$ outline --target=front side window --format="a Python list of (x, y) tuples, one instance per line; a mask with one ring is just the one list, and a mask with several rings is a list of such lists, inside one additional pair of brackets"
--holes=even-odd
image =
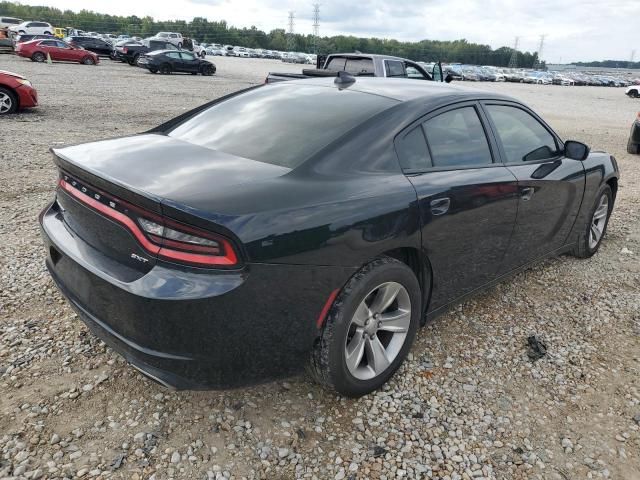
[(251, 90), (215, 104), (176, 127), (168, 135), (172, 137), (211, 149), (254, 160), (290, 168), (300, 165), (312, 155), (373, 116), (397, 104), (396, 100), (381, 96), (368, 94), (347, 89), (341, 90), (331, 87), (312, 85), (286, 85), (272, 84)]
[(515, 163), (548, 159), (558, 156), (558, 146), (552, 134), (534, 117), (523, 109), (505, 105), (488, 105), (486, 109), (494, 124), (496, 132), (502, 144), (506, 157), (506, 162)]
[(426, 121), (423, 125), (431, 155), (433, 167), (467, 167), (487, 165), (492, 163), (492, 158), (488, 142), (482, 124), (474, 107), (469, 106), (445, 112)]
[(407, 78), (427, 80), (428, 78), (414, 65), (407, 63), (405, 67), (406, 69), (406, 74)]
[(183, 59), (187, 61), (194, 61), (195, 59), (194, 55), (190, 53), (182, 52), (181, 54)]
[(57, 42), (48, 40), (47, 40), (40, 42), (39, 46), (44, 46), (53, 47), (57, 46)]
[(386, 77), (406, 77), (406, 74), (403, 62), (399, 61), (391, 60), (386, 60), (385, 63)]
[(177, 52), (170, 52), (165, 55), (168, 57), (174, 59), (179, 59), (181, 58), (179, 53)]

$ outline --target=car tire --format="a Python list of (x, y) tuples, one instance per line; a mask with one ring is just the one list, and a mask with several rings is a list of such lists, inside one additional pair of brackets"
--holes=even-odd
[(92, 58), (94, 57), (86, 56), (81, 61), (82, 64), (87, 65), (95, 65), (95, 60)]
[(11, 90), (7, 88), (0, 87), (0, 115), (11, 114), (16, 112), (18, 108), (18, 98), (16, 94)]
[(47, 31), (46, 32), (45, 30), (44, 35), (52, 35), (52, 33)]
[(631, 90), (629, 94), (632, 98), (640, 98), (640, 90)]
[(214, 75), (216, 70), (214, 66), (206, 66), (202, 69), (201, 74), (204, 76), (210, 76)]
[(159, 71), (161, 74), (166, 75), (170, 74), (172, 73), (172, 69), (170, 65), (168, 64), (164, 64), (160, 66)]
[(150, 73), (155, 74), (159, 71), (158, 70), (154, 68), (151, 68), (149, 69)]
[[(308, 369), (313, 378), (319, 383), (349, 397), (358, 397), (378, 389), (388, 381), (399, 367), (410, 350), (421, 319), (421, 290), (414, 272), (404, 263), (389, 257), (381, 257), (366, 265), (351, 278), (339, 293), (330, 308), (320, 334), (314, 344)], [(392, 317), (395, 312), (401, 312), (394, 323), (384, 321), (384, 316)], [(384, 301), (394, 290), (398, 291), (390, 303)], [(349, 361), (349, 350), (352, 350), (353, 360)], [(397, 328), (398, 332), (390, 332), (388, 328)], [(380, 302), (382, 307), (380, 313), (378, 306)]]
[[(588, 220), (583, 232), (573, 250), (573, 255), (579, 258), (588, 258), (594, 255), (598, 250), (606, 233), (608, 223), (613, 206), (613, 196), (612, 191), (609, 185), (605, 185), (598, 191), (593, 205), (589, 212)], [(599, 231), (599, 236), (596, 235)]]
[(640, 144), (638, 143), (633, 143), (630, 136), (628, 141), (627, 148), (627, 153), (635, 155), (640, 154)]
[(35, 62), (42, 63), (46, 61), (46, 56), (44, 53), (40, 52), (36, 52), (32, 54), (31, 59), (31, 60)]
[(136, 66), (139, 59), (140, 54), (135, 54), (133, 58), (127, 63), (132, 66)]
[(182, 49), (183, 44), (182, 43), (178, 43), (177, 46), (178, 49)]

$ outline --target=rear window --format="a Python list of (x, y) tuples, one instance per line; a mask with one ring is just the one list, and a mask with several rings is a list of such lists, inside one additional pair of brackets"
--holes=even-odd
[(396, 100), (346, 89), (341, 91), (336, 88), (307, 85), (269, 85), (238, 95), (209, 108), (175, 128), (169, 135), (178, 139), (245, 158), (290, 168), (295, 168), (316, 152), (374, 115), (396, 104)]
[(359, 58), (337, 57), (330, 57), (325, 69), (337, 71), (345, 71), (353, 75), (374, 75), (374, 69), (373, 60), (370, 58)]

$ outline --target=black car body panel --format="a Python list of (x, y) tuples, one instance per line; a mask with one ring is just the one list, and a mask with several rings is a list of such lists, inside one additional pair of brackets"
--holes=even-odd
[(216, 68), (214, 64), (206, 60), (201, 59), (191, 52), (183, 50), (157, 50), (140, 56), (138, 60), (138, 66), (145, 68), (153, 72), (162, 70), (164, 65), (169, 68), (168, 72), (197, 73), (202, 73), (210, 69), (212, 74), (215, 73)]
[(161, 50), (180, 50), (169, 42), (162, 40), (145, 40), (143, 44), (135, 44), (127, 45), (126, 48), (121, 48), (118, 52), (118, 58), (134, 66), (140, 56), (150, 52)]
[(102, 56), (113, 56), (113, 46), (104, 40), (99, 38), (86, 36), (71, 36), (65, 38), (65, 41), (75, 47), (79, 47)]
[[(53, 150), (63, 178), (76, 178), (92, 194), (99, 189), (164, 218), (225, 236), (237, 248), (240, 261), (234, 268), (224, 270), (186, 266), (148, 255), (144, 265), (135, 265), (136, 256), (145, 256), (125, 230), (113, 228), (60, 191), (57, 200), (43, 211), (40, 221), (48, 253), (47, 267), (82, 319), (102, 338), (142, 370), (163, 383), (182, 388), (225, 387), (262, 382), (301, 370), (319, 333), (317, 322), (326, 301), (360, 268), (381, 254), (410, 259), (422, 286), (426, 317), (433, 317), (461, 299), (542, 258), (572, 249), (585, 227), (596, 195), (605, 183), (617, 186), (617, 165), (610, 155), (593, 151), (584, 162), (559, 156), (543, 160), (510, 165), (485, 108), (486, 102), (508, 104), (531, 112), (512, 98), (434, 83), (359, 78), (349, 89), (360, 94), (391, 98), (383, 110), (345, 130), (294, 168), (255, 160), (177, 139), (172, 133), (191, 120), (202, 123), (200, 114), (218, 103), (187, 113), (150, 133)], [(405, 134), (441, 112), (467, 107), (474, 109), (485, 133), (491, 160), (484, 166), (403, 171), (398, 142)], [(331, 79), (310, 79), (272, 84), (252, 90), (275, 96), (314, 85), (340, 92)]]

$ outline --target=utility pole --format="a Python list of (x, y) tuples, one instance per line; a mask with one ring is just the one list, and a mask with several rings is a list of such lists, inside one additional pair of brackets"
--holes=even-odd
[(519, 41), (519, 37), (515, 37), (514, 47), (513, 48), (511, 57), (508, 64), (508, 68), (517, 68), (518, 64), (517, 54), (518, 50)]
[(313, 25), (314, 47), (314, 53), (317, 54), (318, 52), (319, 29), (320, 13), (319, 14), (320, 7), (320, 3), (314, 3), (313, 5), (314, 9), (314, 13), (313, 17), (314, 21)]
[(287, 48), (290, 52), (295, 50), (294, 26), (295, 24), (294, 20), (295, 20), (295, 11), (289, 11), (288, 16), (288, 22), (289, 26), (288, 29)]
[(538, 69), (542, 68), (542, 56), (544, 45), (544, 43), (546, 35), (545, 36), (544, 34), (540, 36), (540, 40), (537, 53), (537, 60), (534, 66), (534, 69)]
[(636, 50), (632, 50), (629, 63), (627, 68), (629, 69), (633, 68), (633, 64), (635, 59)]

